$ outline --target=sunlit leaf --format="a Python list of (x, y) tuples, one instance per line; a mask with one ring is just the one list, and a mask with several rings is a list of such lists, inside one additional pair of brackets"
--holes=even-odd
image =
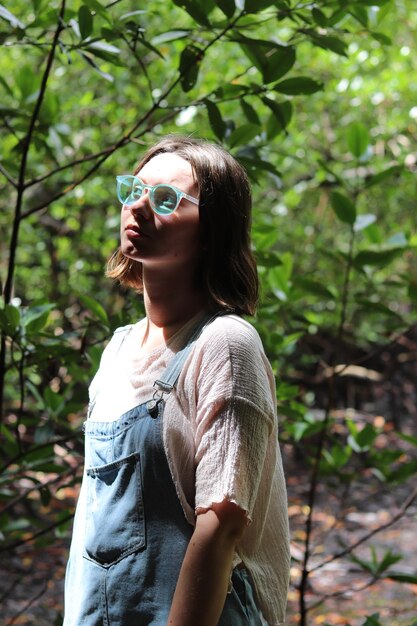
[(106, 312), (103, 306), (93, 298), (84, 294), (79, 296), (81, 302), (95, 317), (106, 325), (110, 324), (109, 323), (108, 317)]
[(350, 151), (354, 157), (359, 158), (365, 153), (367, 149), (369, 144), (370, 138), (369, 132), (365, 125), (359, 122), (355, 122), (348, 127), (347, 132), (347, 141), (348, 147)]
[(376, 220), (376, 216), (373, 214), (361, 214), (356, 217), (353, 227), (354, 232), (358, 232), (366, 228), (370, 225), (374, 223)]

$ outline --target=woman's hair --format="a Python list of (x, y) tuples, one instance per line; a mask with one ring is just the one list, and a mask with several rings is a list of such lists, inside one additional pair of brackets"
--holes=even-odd
[[(218, 145), (203, 140), (173, 135), (169, 135), (148, 150), (135, 169), (135, 175), (155, 156), (165, 153), (173, 153), (190, 163), (199, 193), (199, 213), (202, 256), (197, 279), (200, 288), (207, 294), (211, 308), (230, 310), (238, 314), (254, 314), (256, 310), (259, 285), (255, 259), (251, 249), (250, 229), (251, 225), (251, 191), (247, 175), (243, 167), (228, 152)], [(142, 277), (142, 263), (126, 258), (119, 248), (109, 260), (106, 275), (140, 292), (143, 288)]]

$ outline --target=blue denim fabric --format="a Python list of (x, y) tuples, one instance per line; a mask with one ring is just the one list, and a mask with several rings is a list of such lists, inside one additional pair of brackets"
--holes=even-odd
[[(113, 422), (101, 422), (88, 420), (85, 424), (85, 471), (82, 489), (86, 491), (87, 511), (83, 546), (75, 545), (71, 548), (67, 571), (64, 626), (165, 626), (182, 562), (193, 528), (186, 519), (173, 483), (162, 440), (162, 402), (156, 416), (150, 416), (146, 403), (134, 408)], [(263, 622), (254, 600), (252, 587), (246, 569), (235, 569), (232, 577), (233, 589), (227, 596), (219, 626), (262, 626)]]

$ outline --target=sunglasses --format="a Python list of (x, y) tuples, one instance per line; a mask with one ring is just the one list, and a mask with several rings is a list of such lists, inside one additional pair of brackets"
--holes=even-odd
[(195, 204), (199, 205), (199, 200), (172, 186), (167, 184), (160, 184), (153, 186), (147, 185), (136, 176), (130, 175), (122, 175), (116, 177), (117, 185), (117, 195), (120, 202), (126, 206), (131, 206), (138, 201), (146, 190), (149, 192), (149, 199), (152, 210), (159, 215), (168, 215), (174, 212), (183, 198), (185, 198)]

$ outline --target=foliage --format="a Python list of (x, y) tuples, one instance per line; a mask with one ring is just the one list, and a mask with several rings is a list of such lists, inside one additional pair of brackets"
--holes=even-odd
[[(99, 0), (14, 2), (12, 11), (0, 5), (2, 60), (0, 119), (1, 280), (2, 284), (0, 382), (2, 472), (0, 478), (2, 552), (9, 553), (28, 542), (49, 545), (57, 533), (68, 534), (73, 506), (63, 495), (79, 481), (80, 424), (83, 419), (87, 385), (98, 365), (102, 346), (113, 329), (144, 313), (133, 295), (109, 285), (102, 275), (105, 261), (118, 244), (118, 210), (114, 190), (114, 174), (131, 171), (144, 148), (169, 131), (196, 134), (223, 143), (245, 166), (254, 184), (254, 243), (263, 290), (262, 304), (255, 321), (278, 378), (278, 404), (283, 420), (281, 436), (283, 447), (300, 455), (310, 474), (303, 556), (298, 563), (299, 624), (306, 624), (311, 607), (318, 601), (307, 589), (317, 563), (311, 542), (316, 499), (322, 485), (336, 493), (342, 484), (350, 494), (361, 480), (376, 480), (381, 485), (400, 485), (417, 474), (414, 436), (393, 432), (387, 444), (384, 427), (394, 416), (388, 414), (381, 424), (341, 409), (340, 386), (353, 373), (368, 382), (379, 373), (376, 356), (391, 347), (411, 328), (417, 293), (416, 235), (413, 196), (417, 156), (412, 147), (416, 132), (415, 88), (408, 78), (417, 69), (411, 52), (417, 21), (408, 0), (323, 0), (307, 4), (296, 0), (185, 0), (164, 3), (151, 0), (143, 10), (129, 0), (105, 3)], [(392, 554), (362, 559), (351, 543), (331, 558), (351, 557), (371, 581), (385, 576), (402, 583), (415, 582), (415, 575), (390, 569), (399, 558)], [(327, 352), (302, 348), (328, 337)], [(300, 371), (321, 382), (321, 386), (298, 380)], [(407, 498), (398, 511), (404, 516), (414, 499)], [(380, 624), (375, 614), (365, 623)]]

